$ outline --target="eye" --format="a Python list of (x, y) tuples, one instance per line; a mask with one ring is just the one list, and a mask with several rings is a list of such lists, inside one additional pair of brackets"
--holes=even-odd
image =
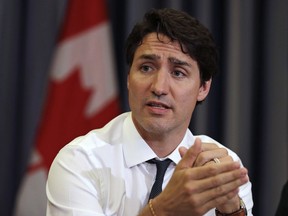
[(173, 70), (171, 74), (175, 77), (178, 78), (182, 78), (186, 77), (186, 73), (181, 70), (174, 70), (174, 72)]
[(152, 70), (152, 67), (148, 65), (141, 65), (140, 68), (141, 71), (145, 73), (146, 73)]

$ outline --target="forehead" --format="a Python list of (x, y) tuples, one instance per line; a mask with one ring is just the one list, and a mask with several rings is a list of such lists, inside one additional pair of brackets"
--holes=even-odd
[(134, 57), (137, 58), (137, 56), (145, 54), (155, 54), (161, 58), (166, 58), (175, 57), (175, 58), (187, 61), (194, 61), (189, 55), (189, 54), (183, 52), (180, 45), (178, 41), (173, 41), (168, 37), (162, 34), (153, 33), (149, 33), (151, 34), (147, 34), (143, 39), (142, 42), (136, 50)]

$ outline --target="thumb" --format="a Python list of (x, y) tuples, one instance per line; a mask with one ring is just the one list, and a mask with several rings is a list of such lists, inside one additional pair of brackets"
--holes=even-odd
[(200, 139), (198, 138), (196, 138), (193, 146), (191, 146), (187, 151), (187, 149), (183, 147), (179, 148), (179, 152), (182, 157), (182, 158), (178, 164), (176, 169), (182, 169), (192, 167), (198, 155), (202, 150), (202, 143)]

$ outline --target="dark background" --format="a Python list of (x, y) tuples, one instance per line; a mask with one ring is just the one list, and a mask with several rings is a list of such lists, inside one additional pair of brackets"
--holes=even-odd
[[(220, 50), (220, 72), (214, 80), (211, 93), (206, 101), (197, 108), (191, 123), (191, 129), (194, 134), (207, 134), (233, 150), (240, 156), (244, 164), (248, 168), (253, 186), (254, 210), (254, 215), (269, 216), (274, 215), (280, 196), (280, 192), (284, 183), (288, 178), (288, 87), (288, 60), (287, 51), (288, 47), (287, 20), (288, 4), (287, 0), (192, 0), (130, 0), (116, 1), (108, 0), (108, 11), (112, 26), (120, 93), (123, 111), (128, 110), (126, 92), (126, 81), (127, 69), (124, 59), (124, 41), (132, 27), (143, 15), (146, 10), (152, 8), (171, 7), (184, 10), (197, 18), (212, 31)], [(56, 44), (58, 33), (62, 23), (67, 1), (61, 0), (0, 0), (0, 158), (0, 215), (11, 215), (16, 193), (27, 164), (45, 99), (51, 61)]]

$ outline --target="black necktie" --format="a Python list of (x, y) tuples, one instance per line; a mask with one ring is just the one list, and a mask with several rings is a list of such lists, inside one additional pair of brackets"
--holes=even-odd
[(149, 196), (149, 200), (152, 199), (162, 192), (162, 187), (164, 175), (169, 165), (172, 161), (169, 159), (168, 159), (161, 161), (154, 159), (152, 159), (146, 162), (156, 164), (157, 169), (156, 178)]

